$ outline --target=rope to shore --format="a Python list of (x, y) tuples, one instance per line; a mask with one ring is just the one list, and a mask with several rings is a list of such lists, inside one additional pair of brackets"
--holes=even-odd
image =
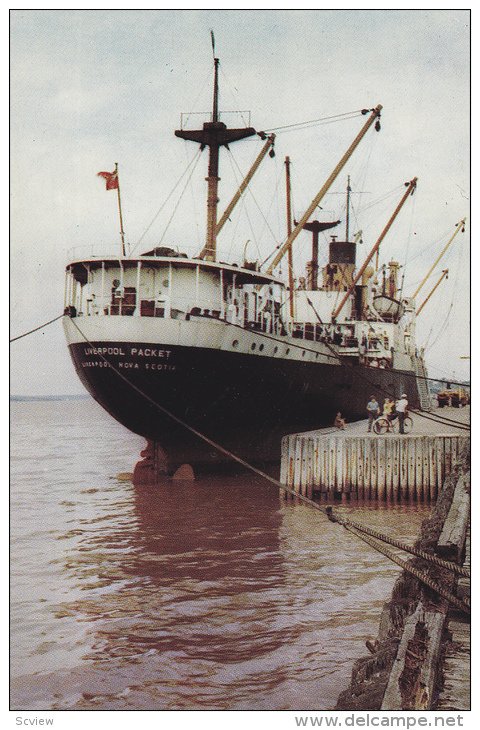
[(49, 325), (62, 318), (63, 318), (64, 314), (62, 312), (62, 314), (47, 322), (18, 336), (10, 339), (10, 343), (11, 343), (22, 338), (27, 336), (39, 330), (43, 329)]
[[(149, 402), (174, 421), (220, 452), (271, 483), (284, 492), (298, 499), (307, 505), (321, 512), (331, 520), (338, 522), (351, 531), (355, 530), (359, 533), (372, 533), (379, 540), (394, 545), (407, 552), (411, 552), (427, 561), (454, 572), (458, 574), (460, 566), (452, 562), (446, 561), (430, 554), (405, 545), (383, 534), (352, 521), (335, 516), (331, 507), (318, 504), (311, 499), (300, 494), (246, 461), (242, 458), (219, 444), (184, 421), (152, 398), (133, 383), (101, 354), (99, 356), (122, 380)], [(458, 607), (459, 599), (442, 588), (442, 596)], [(95, 347), (72, 318), (72, 323), (89, 346)], [(418, 571), (422, 581), (434, 590), (433, 583), (429, 576)], [(469, 606), (460, 602), (462, 611), (469, 610)], [(395, 556), (390, 559), (398, 564), (399, 557)], [(390, 558), (384, 551), (386, 547), (379, 551)], [(462, 572), (461, 576), (470, 574)], [(372, 540), (371, 546), (376, 548)], [(370, 538), (364, 535), (366, 541)], [(417, 569), (412, 568), (410, 572)]]
[(432, 590), (458, 609), (467, 614), (471, 612), (470, 603), (468, 597), (462, 600), (447, 590), (425, 573), (404, 560), (370, 538), (366, 535), (361, 533), (350, 525), (345, 525), (346, 529), (368, 544), (376, 550), (414, 576), (421, 582), (428, 586)]
[(446, 560), (418, 548), (408, 546), (400, 541), (390, 537), (373, 529), (351, 520), (333, 514), (333, 512), (327, 514), (330, 518), (348, 529), (351, 527), (382, 542), (384, 542), (414, 555), (438, 567), (446, 569), (460, 576), (470, 577), (470, 570), (453, 562)]

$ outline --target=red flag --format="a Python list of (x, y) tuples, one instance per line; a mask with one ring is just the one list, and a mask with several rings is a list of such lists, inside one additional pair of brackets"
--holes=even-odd
[(96, 175), (103, 177), (106, 181), (106, 190), (118, 189), (119, 186), (118, 181), (118, 173), (116, 170), (112, 172), (100, 172)]

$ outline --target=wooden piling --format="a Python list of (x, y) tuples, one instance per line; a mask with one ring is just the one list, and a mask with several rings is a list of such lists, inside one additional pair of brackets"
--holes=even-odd
[(435, 500), (445, 478), (454, 468), (460, 448), (468, 441), (468, 435), (431, 435), (419, 434), (378, 436), (373, 434), (353, 435), (334, 435), (316, 431), (283, 437), (282, 446), (281, 481), (287, 486), (304, 495), (311, 496), (315, 490), (329, 497), (349, 495), (359, 498)]

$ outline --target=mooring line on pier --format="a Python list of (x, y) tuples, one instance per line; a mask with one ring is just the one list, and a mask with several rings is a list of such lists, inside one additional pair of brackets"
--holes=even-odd
[(446, 569), (460, 576), (466, 577), (470, 577), (470, 570), (453, 562), (444, 559), (413, 546), (409, 546), (404, 543), (357, 522), (343, 517), (334, 513), (327, 508), (327, 515), (331, 521), (337, 522), (348, 529), (353, 528), (380, 541), (402, 550), (422, 559), (438, 567)]
[(458, 609), (465, 613), (470, 614), (471, 611), (469, 598), (461, 599), (444, 588), (427, 574), (404, 560), (377, 542), (350, 525), (344, 525), (346, 529), (363, 541), (401, 567), (427, 586), (432, 590)]
[[(335, 515), (331, 506), (320, 505), (304, 495), (300, 494), (246, 461), (242, 458), (219, 444), (184, 421), (152, 398), (140, 388), (133, 383), (101, 354), (98, 356), (125, 382), (132, 388), (171, 419), (220, 452), (271, 483), (280, 489), (327, 516), (331, 520), (337, 522), (351, 531), (359, 533), (365, 541), (371, 540), (368, 544), (377, 549), (398, 564), (399, 557), (387, 555), (384, 548), (376, 547), (371, 539), (368, 534), (375, 536), (378, 541), (382, 541), (400, 548), (438, 566), (459, 574), (459, 570), (466, 570), (455, 563), (447, 561), (425, 552), (408, 546), (385, 535), (348, 519)], [(439, 586), (443, 592), (438, 594), (446, 597), (445, 593), (449, 595), (455, 605), (463, 610), (470, 610), (466, 604), (457, 605), (458, 599)], [(424, 578), (419, 578), (434, 590), (433, 581), (426, 575), (410, 566), (410, 572), (416, 571)], [(91, 343), (74, 320), (70, 319), (86, 343), (93, 347)]]
[(27, 336), (39, 330), (43, 329), (49, 325), (62, 318), (63, 318), (64, 314), (62, 312), (62, 314), (47, 322), (18, 336), (10, 339), (10, 343), (11, 343), (22, 338)]

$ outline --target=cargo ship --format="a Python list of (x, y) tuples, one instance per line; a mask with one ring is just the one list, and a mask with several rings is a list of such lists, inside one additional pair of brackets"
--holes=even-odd
[[(382, 105), (361, 111), (366, 118), (361, 130), (299, 221), (292, 221), (287, 198), (286, 238), (266, 266), (245, 260), (241, 265), (217, 260), (217, 236), (264, 156), (273, 150), (275, 137), (249, 127), (229, 128), (222, 121), (218, 106), (218, 58), (214, 59), (213, 107), (210, 118), (199, 130), (180, 128), (175, 135), (209, 150), (205, 247), (194, 257), (162, 245), (135, 256), (126, 252), (123, 237), (120, 254), (71, 260), (66, 267), (64, 328), (73, 363), (85, 388), (112, 417), (162, 451), (171, 470), (186, 462), (199, 470), (228, 463), (229, 457), (211, 444), (216, 443), (251, 463), (274, 464), (279, 461), (282, 435), (331, 425), (338, 411), (348, 421), (364, 418), (366, 402), (373, 393), (381, 403), (387, 394), (395, 398), (406, 392), (411, 408), (429, 408), (425, 364), (415, 345), (415, 300), (404, 296), (397, 281), (399, 264), (393, 260), (381, 267), (373, 261), (383, 239), (407, 198), (415, 192), (416, 178), (407, 183), (403, 197), (366, 260), (357, 268), (358, 236), (350, 236), (347, 219), (344, 240), (331, 236), (326, 265), (319, 267), (319, 233), (341, 223), (311, 220), (320, 202), (370, 128), (378, 129)], [(224, 215), (218, 217), (219, 154), (222, 148), (258, 134), (265, 145)], [(291, 264), (294, 241), (303, 230), (312, 232), (312, 255), (303, 277), (294, 278)], [(277, 271), (283, 258), (288, 259), (288, 276), (284, 279)], [(103, 173), (109, 186), (119, 186), (114, 173)]]

